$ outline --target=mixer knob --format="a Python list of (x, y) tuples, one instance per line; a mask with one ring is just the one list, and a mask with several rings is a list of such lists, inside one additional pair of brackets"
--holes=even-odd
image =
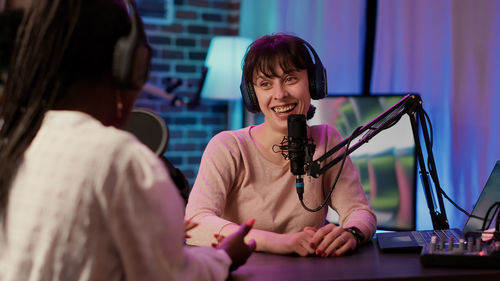
[(447, 250), (450, 251), (454, 250), (453, 249), (453, 237), (449, 237), (448, 242), (448, 246)]
[(429, 252), (434, 252), (436, 251), (437, 237), (436, 235), (433, 235), (432, 234), (431, 239), (429, 247)]
[(476, 251), (478, 252), (482, 251), (482, 242), (481, 238), (477, 238), (476, 241)]
[(445, 241), (442, 239), (440, 239), (439, 242), (439, 250), (444, 251), (445, 249)]
[(463, 239), (459, 239), (459, 249), (461, 252), (465, 251), (465, 240)]
[(474, 241), (472, 237), (468, 237), (467, 242), (467, 251), (469, 252), (473, 252), (473, 243)]

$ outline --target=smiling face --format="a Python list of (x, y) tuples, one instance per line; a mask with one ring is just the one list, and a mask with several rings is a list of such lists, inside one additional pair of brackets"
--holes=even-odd
[(286, 135), (287, 131), (287, 117), (292, 114), (306, 114), (310, 105), (310, 97), (308, 79), (308, 75), (306, 70), (296, 70), (284, 73), (277, 62), (274, 73), (277, 74), (270, 77), (260, 72), (254, 74), (253, 84), (260, 108), (265, 117), (264, 126), (268, 127), (274, 130)]

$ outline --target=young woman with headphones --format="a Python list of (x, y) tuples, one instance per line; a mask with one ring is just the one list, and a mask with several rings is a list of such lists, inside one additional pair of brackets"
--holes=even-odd
[(0, 185), (0, 280), (225, 280), (230, 269), (234, 269), (244, 263), (255, 247), (254, 241), (246, 245), (243, 240), (253, 222), (244, 223), (215, 249), (211, 247), (184, 247), (184, 204), (163, 163), (154, 153), (130, 134), (116, 128), (123, 125), (141, 88), (148, 76), (151, 49), (148, 44), (141, 20), (130, 0), (35, 0), (25, 15), (18, 30), (5, 93), (5, 101), (0, 108)]
[[(241, 89), (245, 106), (251, 112), (263, 112), (264, 123), (234, 131), (225, 131), (213, 137), (203, 155), (198, 175), (188, 200), (186, 215), (200, 224), (192, 231), (187, 242), (194, 245), (203, 245), (210, 242), (209, 233), (218, 233), (221, 237), (235, 230), (238, 224), (253, 216), (257, 221), (247, 237), (257, 241), (257, 250), (280, 254), (318, 255), (322, 257), (342, 255), (355, 249), (357, 245), (370, 240), (376, 228), (376, 218), (368, 203), (355, 168), (348, 157), (328, 205), (339, 213), (340, 226), (326, 223), (327, 207), (315, 213), (304, 211), (295, 192), (295, 176), (290, 172), (289, 163), (282, 155), (273, 151), (273, 146), (280, 143), (287, 134), (287, 117), (292, 114), (303, 114), (311, 118), (315, 111), (310, 103), (311, 99), (322, 99), (326, 94), (326, 72), (317, 54), (307, 42), (295, 36), (280, 33), (261, 37), (251, 44), (245, 56)], [(320, 177), (304, 179), (305, 186), (304, 201), (311, 206), (318, 206), (330, 189), (339, 168), (335, 166)], [(316, 144), (314, 160), (343, 140), (336, 129), (328, 125), (307, 126), (308, 135)]]

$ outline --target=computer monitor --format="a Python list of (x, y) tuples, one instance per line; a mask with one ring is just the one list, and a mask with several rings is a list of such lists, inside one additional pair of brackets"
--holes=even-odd
[[(372, 207), (377, 217), (377, 230), (392, 230), (396, 231), (415, 230), (416, 226), (416, 155), (415, 144), (409, 117), (405, 114), (394, 126), (379, 133), (369, 141), (350, 154), (351, 159), (358, 170), (363, 188)], [(366, 125), (381, 113), (403, 98), (406, 94), (390, 94), (365, 96), (344, 94), (340, 95), (330, 94), (320, 100), (313, 100), (312, 103), (317, 109), (314, 117), (308, 121), (308, 125), (327, 124), (337, 128), (344, 138), (349, 137), (356, 127)], [(264, 116), (259, 112), (246, 117), (245, 125), (259, 124), (264, 121)], [(330, 209), (327, 218), (329, 222), (338, 223), (338, 215)], [(354, 138), (352, 144), (359, 140)]]
[[(377, 216), (377, 229), (384, 230), (415, 230), (416, 196), (416, 158), (415, 145), (409, 115), (405, 115), (394, 126), (379, 133), (369, 141), (350, 154), (351, 159), (358, 170), (363, 188), (372, 207)], [(349, 137), (356, 127), (365, 125), (405, 96), (406, 95), (373, 95), (369, 96), (351, 95), (329, 95), (323, 99), (311, 102), (317, 107), (315, 115), (308, 123), (309, 125), (322, 124), (328, 124), (338, 129), (344, 138)], [(338, 215), (331, 209), (327, 219), (332, 222), (338, 222)], [(358, 140), (356, 139), (352, 141), (352, 145)]]

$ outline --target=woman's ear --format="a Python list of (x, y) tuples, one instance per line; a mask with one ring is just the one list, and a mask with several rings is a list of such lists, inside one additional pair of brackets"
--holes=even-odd
[(124, 112), (124, 107), (123, 103), (121, 90), (117, 89), (115, 91), (115, 100), (116, 110), (115, 112), (117, 120), (119, 120), (119, 121), (123, 119)]
[(115, 117), (117, 121), (117, 126), (122, 126), (126, 123), (133, 108), (135, 102), (137, 98), (141, 92), (141, 89), (137, 90), (127, 90), (123, 89), (115, 88), (115, 106), (116, 110)]

